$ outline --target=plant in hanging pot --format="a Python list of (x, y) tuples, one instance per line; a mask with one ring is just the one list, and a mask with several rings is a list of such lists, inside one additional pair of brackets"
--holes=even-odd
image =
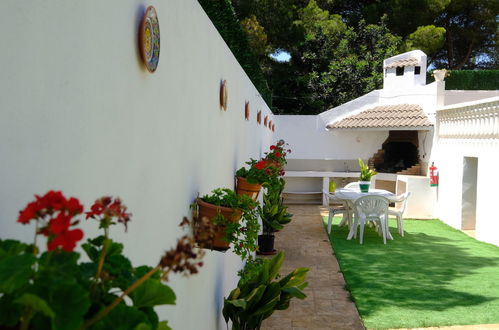
[[(252, 269), (248, 276), (240, 279), (236, 288), (232, 290), (228, 297), (224, 299), (223, 315), (228, 327), (229, 320), (232, 321), (232, 330), (251, 330), (260, 329), (263, 320), (271, 316), (275, 310), (284, 310), (288, 308), (292, 298), (305, 299), (306, 295), (301, 291), (309, 285), (305, 280), (309, 270), (308, 268), (298, 268), (282, 278), (278, 275), (285, 255), (281, 252), (271, 259), (262, 261), (261, 263), (257, 264), (256, 269)], [(252, 263), (251, 267), (256, 266)]]
[[(219, 188), (212, 191), (212, 194), (201, 196), (196, 202), (198, 210), (194, 228), (195, 238), (200, 247), (223, 251), (229, 249), (231, 243), (235, 243), (235, 252), (240, 255), (244, 255), (249, 254), (256, 244), (251, 242), (256, 241), (255, 232), (258, 232), (258, 223), (255, 210), (257, 203), (246, 195), (238, 195), (232, 190), (225, 188)], [(243, 217), (243, 221), (239, 220)]]
[(236, 193), (239, 195), (246, 195), (250, 196), (254, 200), (256, 200), (261, 189), (263, 183), (267, 181), (269, 176), (269, 169), (271, 169), (267, 163), (263, 160), (257, 161), (253, 159), (249, 159), (251, 160), (245, 164), (250, 165), (249, 169), (242, 167), (236, 171)]
[(364, 163), (362, 159), (359, 158), (358, 160), (360, 168), (360, 171), (359, 184), (361, 192), (367, 192), (369, 191), (370, 183), (372, 177), (378, 173), (374, 169), (369, 169), (368, 165)]
[(236, 187), (237, 194), (245, 194), (249, 196), (255, 201), (258, 196), (258, 194), (263, 184), (269, 181), (270, 178), (284, 175), (284, 171), (283, 168), (286, 163), (286, 154), (292, 150), (284, 150), (285, 142), (281, 140), (274, 145), (270, 146), (270, 151), (265, 153), (265, 157), (259, 161), (252, 159), (245, 164), (250, 165), (248, 169), (244, 167), (240, 168), (236, 173), (237, 182)]

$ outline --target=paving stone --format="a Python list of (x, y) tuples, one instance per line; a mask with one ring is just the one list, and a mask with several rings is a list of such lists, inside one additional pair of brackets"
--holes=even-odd
[(310, 330), (341, 329), (355, 330), (364, 328), (354, 304), (349, 300), (349, 293), (344, 290), (345, 282), (336, 259), (333, 253), (322, 222), (321, 213), (321, 208), (317, 206), (289, 206), (290, 213), (294, 214), (293, 221), (276, 234), (275, 248), (284, 252), (285, 257), (281, 271), (283, 275), (299, 267), (310, 267), (309, 275), (307, 279), (309, 286), (304, 290), (308, 297), (304, 300), (293, 299), (288, 310), (276, 312), (268, 319), (263, 322), (261, 330), (291, 329), (295, 330), (304, 329)]

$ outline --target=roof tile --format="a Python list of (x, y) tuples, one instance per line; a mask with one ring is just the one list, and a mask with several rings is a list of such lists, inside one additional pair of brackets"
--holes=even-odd
[(397, 104), (395, 105), (391, 105), (379, 106), (367, 109), (359, 113), (328, 124), (326, 128), (341, 129), (366, 128), (400, 128), (423, 127), (429, 127), (433, 126), (421, 107), (416, 104)]
[(419, 60), (416, 58), (410, 57), (412, 58), (403, 59), (392, 62), (386, 65), (385, 68), (406, 67), (407, 66), (415, 66), (419, 64)]

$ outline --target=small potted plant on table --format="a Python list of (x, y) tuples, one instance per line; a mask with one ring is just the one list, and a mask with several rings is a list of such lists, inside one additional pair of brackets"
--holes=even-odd
[(369, 191), (370, 183), (372, 177), (378, 173), (372, 169), (369, 169), (368, 165), (364, 163), (362, 159), (359, 158), (360, 171), (359, 184), (361, 192), (367, 192)]
[[(258, 224), (255, 212), (256, 202), (246, 195), (237, 195), (233, 190), (220, 188), (212, 191), (212, 194), (197, 198), (198, 214), (195, 224), (195, 237), (200, 247), (223, 251), (229, 249), (231, 243), (239, 242), (237, 249), (244, 249), (244, 244), (248, 241), (252, 241), (247, 236), (252, 234), (255, 230), (258, 231)], [(244, 220), (244, 226), (240, 222), (241, 216)]]

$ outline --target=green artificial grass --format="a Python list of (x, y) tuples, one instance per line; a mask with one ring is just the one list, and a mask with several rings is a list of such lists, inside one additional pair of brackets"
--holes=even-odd
[[(401, 237), (397, 232), (395, 220), (390, 220), (390, 231), (395, 239), (384, 245), (382, 239), (373, 229), (366, 226), (363, 245), (359, 244), (358, 237), (347, 242), (348, 227), (338, 227), (339, 218), (335, 218), (330, 237), (331, 244), (345, 278), (349, 290), (366, 327), (370, 329), (407, 328), (437, 326), (499, 323), (499, 247), (478, 241), (450, 227), (438, 220), (404, 220), (405, 237)], [(323, 221), (327, 225), (327, 216)]]

